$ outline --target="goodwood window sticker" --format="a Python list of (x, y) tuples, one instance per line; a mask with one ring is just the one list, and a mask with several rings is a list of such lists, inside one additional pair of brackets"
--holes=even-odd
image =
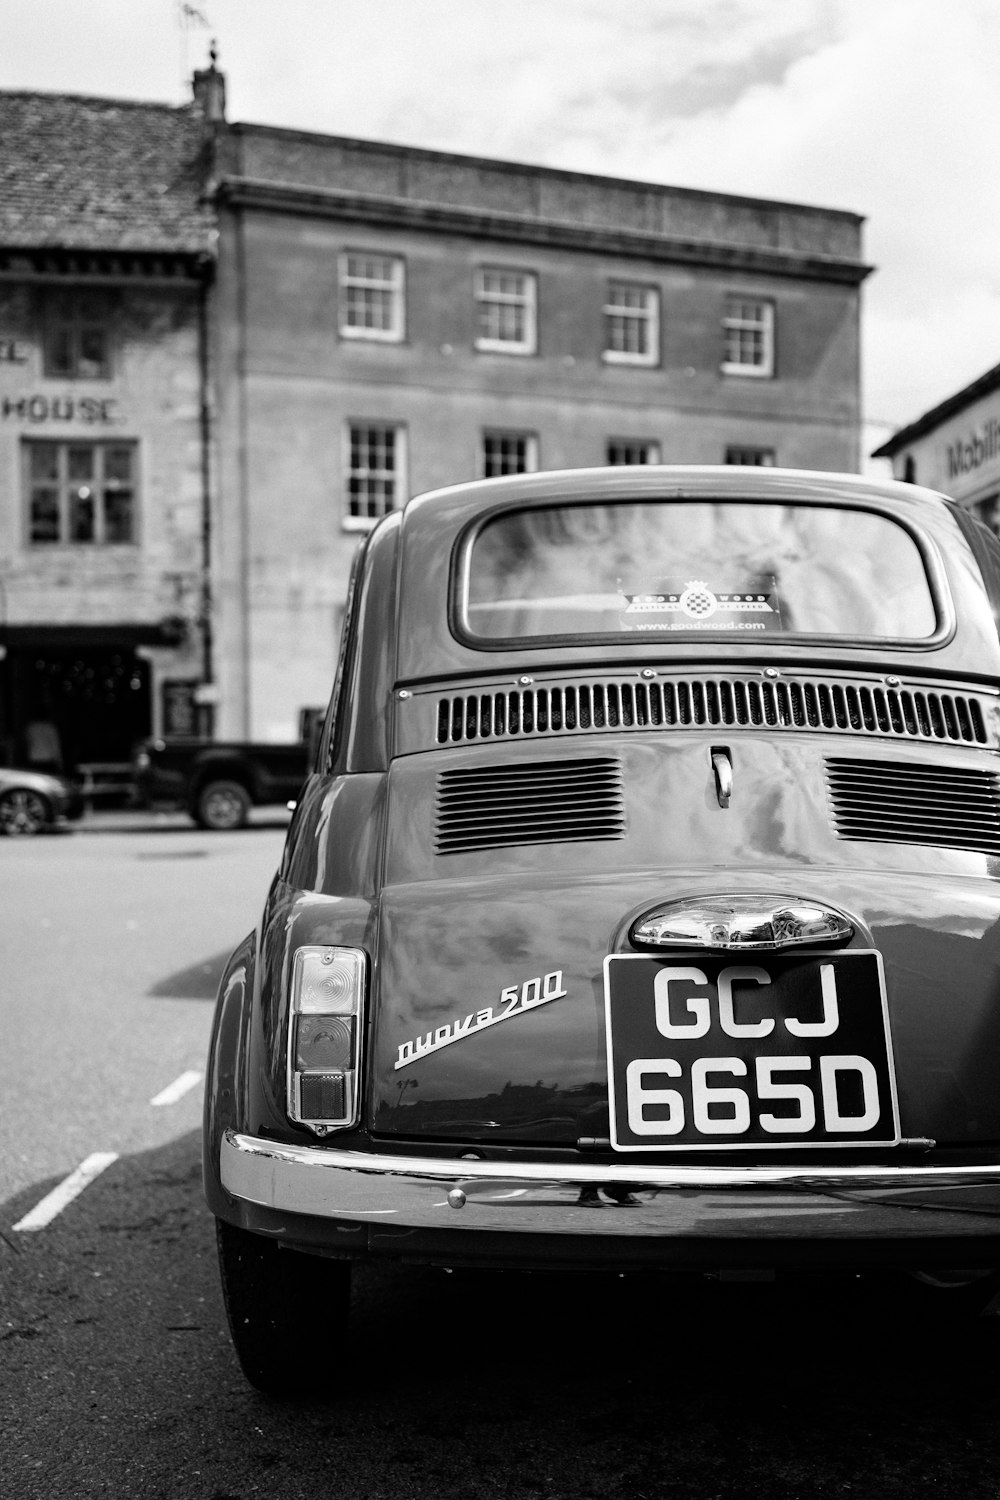
[(494, 1025), (567, 995), (561, 969), (501, 989), (496, 1003), (430, 1030), (426, 1034), (400, 1044), (393, 1069), (398, 1070), (427, 1055)]
[(702, 579), (687, 579), (681, 587), (672, 582), (631, 593), (621, 589), (626, 603), (622, 619), (623, 627), (633, 630), (775, 630), (780, 628), (780, 613), (775, 602), (774, 579), (769, 580), (768, 588), (743, 589), (738, 591), (713, 589)]

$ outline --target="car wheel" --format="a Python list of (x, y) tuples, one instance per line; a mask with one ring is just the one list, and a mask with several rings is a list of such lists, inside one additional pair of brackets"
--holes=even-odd
[(234, 1347), (246, 1378), (255, 1388), (273, 1397), (300, 1395), (327, 1387), (345, 1366), (337, 1351), (343, 1352), (350, 1299), (351, 1262), (304, 1254), (217, 1219), (219, 1263), (226, 1311)]
[(49, 808), (44, 798), (35, 791), (25, 788), (18, 788), (7, 792), (0, 799), (0, 833), (9, 836), (32, 836), (40, 832), (49, 820)]
[(244, 786), (235, 780), (221, 779), (208, 782), (198, 792), (193, 811), (195, 821), (203, 828), (216, 831), (226, 831), (243, 827), (246, 823), (250, 806), (250, 797)]

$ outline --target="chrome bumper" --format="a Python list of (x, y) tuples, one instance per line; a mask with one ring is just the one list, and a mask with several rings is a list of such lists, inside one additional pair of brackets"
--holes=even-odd
[(950, 1168), (901, 1164), (898, 1168), (732, 1167), (525, 1163), (514, 1169), (506, 1162), (367, 1154), (333, 1148), (287, 1145), (227, 1131), (220, 1152), (221, 1183), (231, 1197), (274, 1211), (358, 1225), (539, 1234), (763, 1240), (820, 1237), (826, 1240), (1000, 1237), (1000, 1165)]

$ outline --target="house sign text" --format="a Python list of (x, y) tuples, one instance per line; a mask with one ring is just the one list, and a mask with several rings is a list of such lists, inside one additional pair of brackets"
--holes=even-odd
[(116, 401), (112, 398), (31, 395), (18, 397), (3, 397), (0, 401), (0, 418), (5, 419), (13, 418), (33, 424), (76, 421), (88, 424), (110, 424), (116, 420), (115, 413)]

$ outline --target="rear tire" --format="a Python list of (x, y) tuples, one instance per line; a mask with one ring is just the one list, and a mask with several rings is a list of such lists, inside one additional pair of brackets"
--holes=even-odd
[(343, 1373), (350, 1297), (351, 1262), (301, 1253), (217, 1219), (219, 1265), (226, 1311), (235, 1351), (246, 1379), (261, 1392), (276, 1397), (299, 1396), (326, 1388)]
[(230, 779), (217, 779), (205, 783), (197, 793), (192, 811), (195, 821), (204, 829), (215, 831), (231, 831), (245, 826), (251, 803), (249, 794), (241, 783)]

